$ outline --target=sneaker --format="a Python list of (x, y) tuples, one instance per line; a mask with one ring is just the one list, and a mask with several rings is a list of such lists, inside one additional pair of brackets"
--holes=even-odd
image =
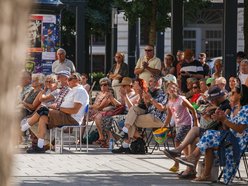
[(130, 153), (130, 148), (125, 148), (121, 146), (119, 149), (114, 149), (113, 148), (112, 153), (121, 154), (123, 153), (128, 154)]
[(191, 156), (187, 156), (189, 157), (184, 157), (180, 158), (182, 157), (177, 157), (175, 158), (177, 162), (178, 161), (180, 163), (190, 167), (195, 168), (196, 161), (195, 157)]
[(178, 151), (174, 149), (175, 150), (169, 150), (165, 149), (163, 152), (167, 157), (174, 160), (175, 161), (177, 160), (174, 158), (179, 157), (181, 156), (181, 152)]
[(122, 139), (127, 139), (128, 138), (128, 134), (123, 131), (119, 132), (121, 133), (116, 133), (116, 135), (120, 137)]
[(26, 125), (28, 118), (25, 118), (21, 120), (20, 124), (21, 128), (25, 123)]
[(40, 148), (37, 146), (30, 146), (32, 147), (28, 148), (26, 152), (31, 154), (34, 153), (45, 153), (45, 148), (43, 147), (44, 148)]

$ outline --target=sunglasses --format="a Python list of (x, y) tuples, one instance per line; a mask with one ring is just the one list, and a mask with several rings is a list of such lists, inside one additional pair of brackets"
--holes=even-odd
[(145, 49), (146, 52), (150, 52), (154, 50), (151, 49)]
[(99, 86), (108, 86), (108, 84), (102, 84)]
[(194, 86), (193, 89), (197, 89), (199, 87)]

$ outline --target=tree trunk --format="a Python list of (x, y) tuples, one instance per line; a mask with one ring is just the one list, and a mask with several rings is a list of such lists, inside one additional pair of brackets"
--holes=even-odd
[(244, 20), (243, 32), (244, 34), (244, 51), (246, 54), (247, 56), (248, 54), (248, 0), (244, 0), (244, 18), (243, 16)]
[(156, 37), (156, 29), (157, 31), (156, 26), (157, 12), (158, 0), (152, 0), (152, 14), (150, 27), (149, 36), (149, 44), (155, 45)]
[(15, 132), (18, 127), (17, 117), (15, 111), (16, 102), (15, 98), (17, 98), (16, 92), (16, 87), (19, 83), (21, 70), (24, 66), (25, 56), (25, 46), (26, 42), (25, 37), (26, 33), (28, 16), (30, 5), (30, 0), (0, 0), (0, 59), (0, 67), (1, 71), (0, 76), (0, 83), (1, 87), (0, 94), (0, 116), (1, 120), (0, 129), (0, 142), (1, 140), (0, 149), (0, 185), (3, 186), (10, 185), (10, 176), (12, 168), (12, 159), (14, 147), (15, 137), (17, 137), (17, 133)]

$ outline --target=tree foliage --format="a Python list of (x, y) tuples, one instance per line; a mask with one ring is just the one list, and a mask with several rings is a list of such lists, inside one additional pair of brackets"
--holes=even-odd
[[(142, 21), (148, 29), (149, 34), (148, 35), (149, 39), (148, 40), (150, 44), (155, 44), (156, 32), (158, 31), (162, 31), (166, 28), (171, 26), (171, 0), (134, 0), (130, 1), (124, 0), (114, 0), (115, 6), (117, 6), (119, 9), (124, 11), (124, 19), (129, 21), (130, 24), (135, 24), (135, 23), (139, 17)], [(184, 0), (185, 13), (190, 12), (196, 12), (202, 10), (202, 8), (206, 8), (209, 4), (210, 0)]]

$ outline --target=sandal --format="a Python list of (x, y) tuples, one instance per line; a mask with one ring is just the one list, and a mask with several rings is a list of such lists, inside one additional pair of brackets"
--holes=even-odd
[(173, 166), (168, 170), (174, 173), (178, 172), (179, 171), (179, 167), (178, 167), (174, 165), (175, 166)]
[(191, 181), (191, 182), (195, 183), (199, 183), (197, 182), (202, 183), (212, 183), (211, 176), (209, 176), (211, 175), (207, 176), (202, 175), (198, 177)]
[(194, 179), (196, 176), (196, 172), (195, 171), (191, 171), (187, 173), (186, 174), (184, 170), (182, 173), (177, 176), (181, 179)]
[(94, 142), (94, 144), (99, 145), (103, 144), (104, 142), (105, 144), (105, 140), (101, 139), (103, 140), (99, 139), (98, 140)]

